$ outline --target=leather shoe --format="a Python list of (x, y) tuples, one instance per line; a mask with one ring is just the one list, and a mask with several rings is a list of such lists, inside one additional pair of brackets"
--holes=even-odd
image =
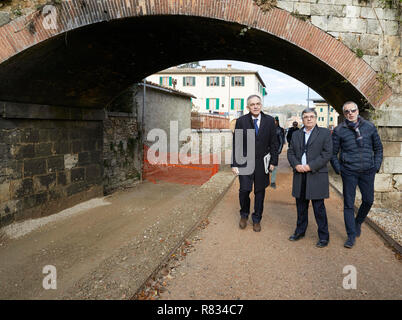
[(349, 248), (349, 249), (353, 247), (355, 242), (355, 239), (350, 237), (349, 237), (345, 243), (344, 242), (344, 247)]
[(319, 240), (316, 245), (316, 247), (322, 248), (327, 246), (329, 242), (329, 240)]
[(241, 229), (245, 229), (246, 228), (248, 219), (247, 218), (243, 218), (243, 217), (240, 219), (239, 226)]
[(253, 230), (256, 232), (260, 232), (261, 230), (261, 228), (260, 223), (254, 223), (253, 226)]
[(305, 233), (297, 234), (296, 233), (291, 236), (289, 238), (290, 241), (296, 241), (304, 237), (305, 235)]

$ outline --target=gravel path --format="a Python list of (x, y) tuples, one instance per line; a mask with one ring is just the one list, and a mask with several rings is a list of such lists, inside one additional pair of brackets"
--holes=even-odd
[[(311, 206), (309, 216), (310, 222), (305, 238), (297, 242), (288, 242), (288, 237), (293, 233), (296, 223), (296, 214), (295, 201), (290, 195), (291, 171), (286, 161), (282, 159), (277, 179), (277, 190), (267, 189), (264, 213), (261, 225), (263, 230), (259, 233), (253, 232), (251, 221), (245, 230), (239, 229), (238, 181), (236, 181), (212, 213), (202, 228), (193, 234), (180, 249), (154, 282), (148, 284), (148, 293), (154, 293), (153, 299), (296, 299), (402, 299), (402, 258), (388, 247), (380, 236), (365, 223), (362, 227), (362, 235), (352, 250), (342, 247), (346, 237), (342, 211), (343, 206), (342, 199), (335, 191), (331, 190), (331, 196), (326, 202), (330, 235), (330, 243), (328, 247), (320, 249), (315, 247), (317, 240), (317, 228)], [(343, 284), (344, 278), (351, 275), (349, 270), (344, 272), (344, 266), (353, 265), (357, 272), (357, 289), (344, 289)]]

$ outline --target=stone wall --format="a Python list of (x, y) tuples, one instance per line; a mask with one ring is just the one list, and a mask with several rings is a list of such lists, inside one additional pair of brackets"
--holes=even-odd
[[(391, 108), (402, 107), (402, 76), (401, 28), (400, 24), (402, 5), (390, 7), (384, 3), (390, 1), (364, 0), (289, 0), (285, 1), (277, 0), (277, 6), (302, 19), (308, 20), (313, 24), (342, 42), (370, 65), (375, 71), (379, 72), (382, 81), (386, 82), (392, 87), (393, 96), (383, 107), (387, 105)], [(401, 126), (400, 122), (393, 118), (394, 124)], [(398, 115), (402, 115), (400, 109), (396, 108)]]
[(103, 147), (104, 163), (104, 190), (106, 194), (118, 188), (131, 185), (141, 179), (141, 158), (142, 154), (141, 147), (141, 141), (138, 129), (136, 116), (132, 113), (127, 113), (109, 112), (104, 122), (104, 142)]
[[(34, 106), (12, 105), (10, 113), (3, 102), (3, 116), (0, 120), (0, 151), (2, 155), (0, 162), (0, 227), (15, 221), (43, 216), (54, 213), (91, 198), (103, 195), (102, 179), (103, 175), (103, 160), (102, 151), (103, 143), (102, 114), (85, 116), (81, 110), (59, 109), (57, 114), (52, 114), (51, 108), (44, 106)], [(26, 115), (24, 119), (18, 116), (18, 109), (23, 109)], [(34, 119), (37, 113), (41, 113), (43, 119)]]

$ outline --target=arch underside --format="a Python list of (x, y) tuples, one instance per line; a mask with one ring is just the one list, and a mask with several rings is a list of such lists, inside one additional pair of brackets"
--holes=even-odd
[(367, 98), (346, 79), (327, 64), (308, 52), (287, 41), (263, 31), (251, 28), (242, 36), (240, 32), (244, 25), (221, 20), (184, 15), (158, 16), (154, 15), (128, 18), (101, 22), (69, 31), (39, 43), (19, 53), (0, 64), (0, 100), (18, 102), (76, 107), (103, 108), (116, 96), (131, 85), (156, 72), (186, 62), (216, 59), (238, 60), (262, 65), (285, 73), (304, 83), (316, 91), (338, 110), (346, 100), (353, 100), (362, 105)]

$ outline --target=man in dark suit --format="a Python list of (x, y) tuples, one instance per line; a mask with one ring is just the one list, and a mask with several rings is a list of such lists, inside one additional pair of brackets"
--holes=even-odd
[(311, 199), (318, 230), (319, 241), (316, 246), (321, 248), (327, 246), (329, 242), (328, 224), (324, 199), (329, 197), (329, 184), (327, 164), (331, 158), (332, 154), (332, 141), (330, 131), (326, 128), (317, 127), (317, 114), (315, 110), (307, 108), (302, 113), (302, 117), (304, 126), (302, 130), (294, 131), (290, 146), (287, 154), (289, 163), (294, 170), (293, 179), (292, 196), (296, 198), (297, 216), (297, 226), (294, 233), (288, 240), (296, 241), (304, 237), (308, 222), (308, 210), (309, 202)]
[(272, 117), (261, 112), (262, 106), (262, 101), (260, 97), (256, 95), (252, 95), (247, 100), (247, 107), (249, 113), (237, 119), (235, 129), (233, 136), (232, 169), (233, 173), (239, 175), (240, 191), (239, 189), (240, 211), (240, 221), (239, 225), (242, 230), (246, 227), (250, 211), (250, 194), (254, 184), (254, 213), (252, 214), (253, 226), (253, 230), (257, 232), (261, 230), (260, 222), (262, 217), (265, 194), (265, 188), (269, 186), (269, 173), (266, 173), (264, 165), (264, 157), (270, 153), (269, 169), (271, 172), (278, 163), (278, 148), (276, 134), (276, 129), (273, 117)]
[(295, 131), (299, 130), (298, 126), (298, 122), (296, 121), (294, 121), (291, 128), (289, 128), (287, 133), (286, 137), (288, 144), (289, 145), (290, 145), (292, 136)]

